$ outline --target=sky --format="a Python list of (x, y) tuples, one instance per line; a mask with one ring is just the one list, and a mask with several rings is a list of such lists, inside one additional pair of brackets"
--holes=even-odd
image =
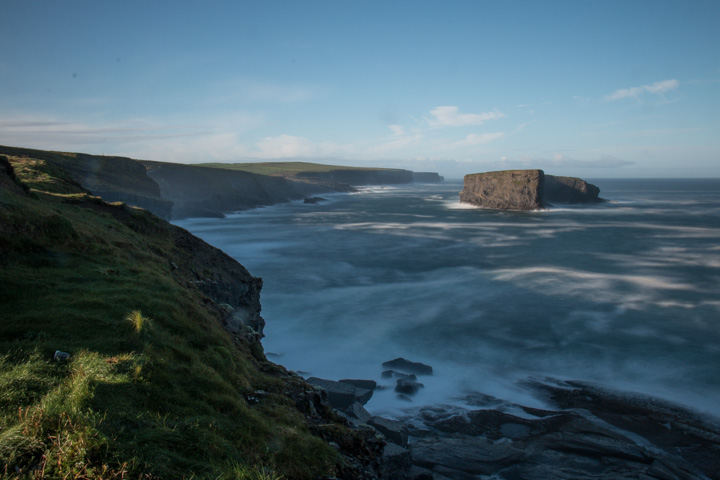
[(320, 1), (0, 0), (0, 144), (183, 163), (298, 160), (345, 165), (386, 167), (435, 172), (455, 179), (469, 173), (519, 168), (540, 168), (551, 174), (598, 178), (625, 177), (720, 177), (720, 1), (683, 0), (451, 1)]

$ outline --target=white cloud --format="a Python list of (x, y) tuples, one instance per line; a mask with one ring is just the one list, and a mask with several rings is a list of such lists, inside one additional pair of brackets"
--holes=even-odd
[(274, 137), (266, 137), (255, 144), (260, 151), (252, 154), (261, 158), (281, 158), (304, 157), (318, 157), (335, 155), (343, 153), (343, 148), (329, 142), (314, 142), (303, 137), (284, 134)]
[(405, 131), (404, 127), (401, 125), (396, 124), (388, 125), (388, 126), (391, 130), (393, 136), (399, 136), (404, 135)]
[(458, 106), (439, 106), (430, 111), (433, 118), (428, 119), (429, 126), (438, 127), (451, 127), (474, 126), (480, 125), (487, 121), (504, 117), (503, 113), (497, 110), (478, 114), (470, 113), (460, 113)]
[(642, 93), (661, 94), (675, 89), (680, 85), (677, 79), (671, 79), (653, 83), (653, 84), (616, 90), (616, 91), (604, 97), (604, 101), (613, 101), (628, 98), (638, 98)]
[(382, 157), (389, 154), (398, 153), (403, 154), (405, 149), (411, 145), (419, 143), (424, 137), (418, 133), (413, 135), (401, 135), (392, 137), (392, 139), (383, 143), (373, 144), (355, 153), (355, 155), (360, 154), (361, 156), (376, 157)]
[(491, 133), (487, 133), (479, 134), (472, 133), (467, 135), (465, 139), (452, 143), (449, 147), (464, 147), (477, 145), (487, 143), (500, 138), (505, 135), (503, 132), (495, 132)]

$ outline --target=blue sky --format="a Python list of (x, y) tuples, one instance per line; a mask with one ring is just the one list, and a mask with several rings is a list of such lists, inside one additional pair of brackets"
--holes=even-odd
[(298, 159), (339, 164), (385, 166), (440, 173), (455, 179), (467, 173), (514, 168), (542, 168), (548, 173), (589, 177), (720, 177), (720, 1), (708, 1), (362, 1), (52, 1), (2, 0), (0, 20), (0, 144), (188, 163)]

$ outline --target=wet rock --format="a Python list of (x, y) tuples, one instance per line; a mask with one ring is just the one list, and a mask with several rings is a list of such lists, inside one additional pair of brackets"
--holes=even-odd
[(383, 455), (383, 473), (385, 478), (396, 480), (412, 480), (412, 456), (409, 450), (401, 447), (393, 443), (388, 443), (385, 447)]
[(413, 395), (417, 393), (419, 389), (424, 387), (423, 384), (412, 380), (398, 379), (394, 390), (398, 393), (408, 395)]
[(372, 416), (359, 402), (356, 402), (351, 405), (341, 412), (345, 414), (350, 418), (351, 423), (366, 423), (370, 420)]
[(423, 438), (412, 443), (410, 447), (414, 464), (427, 468), (434, 469), (438, 466), (466, 473), (477, 475), (490, 475), (514, 463), (523, 456), (523, 452), (508, 443), (494, 443), (486, 438), (466, 437), (456, 437), (452, 438)]
[(342, 411), (357, 402), (363, 405), (369, 401), (373, 394), (372, 390), (362, 389), (349, 384), (315, 377), (309, 377), (306, 381), (311, 384), (321, 388), (327, 392), (327, 397), (329, 402), (334, 408)]
[(543, 435), (558, 430), (565, 424), (575, 419), (581, 419), (577, 414), (560, 412), (555, 412), (555, 415), (533, 420), (519, 417), (503, 412), (495, 410), (474, 410), (445, 417), (437, 414), (433, 417), (428, 416), (429, 420), (428, 425), (442, 432), (476, 436), (481, 435), (494, 440), (502, 438), (520, 438)]
[(385, 436), (387, 441), (404, 447), (408, 445), (408, 426), (403, 422), (384, 418), (377, 416), (373, 416), (367, 423)]
[(373, 391), (377, 388), (377, 383), (373, 380), (351, 379), (342, 379), (338, 382), (344, 383), (360, 388)]
[(433, 375), (433, 371), (432, 367), (418, 362), (413, 362), (401, 357), (396, 359), (382, 363), (382, 367), (386, 369), (398, 370), (405, 373), (413, 373), (417, 375)]
[(434, 480), (433, 472), (431, 470), (413, 465), (411, 469), (411, 480)]

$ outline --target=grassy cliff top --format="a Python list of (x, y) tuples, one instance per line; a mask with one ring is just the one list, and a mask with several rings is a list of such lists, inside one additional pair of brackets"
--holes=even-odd
[[(0, 478), (37, 479), (74, 478), (93, 479), (130, 478), (147, 479), (246, 479), (313, 478), (335, 476), (344, 463), (339, 453), (318, 437), (296, 406), (291, 393), (304, 391), (308, 386), (265, 359), (260, 343), (248, 336), (229, 334), (223, 324), (224, 307), (202, 293), (197, 284), (219, 277), (213, 272), (228, 271), (251, 278), (245, 269), (218, 250), (141, 209), (106, 202), (87, 193), (66, 172), (29, 152), (8, 159), (0, 156), (0, 381)], [(53, 360), (57, 350), (70, 354), (67, 360)]]
[(354, 167), (330, 165), (321, 164), (306, 162), (261, 162), (257, 163), (205, 163), (199, 165), (208, 167), (235, 170), (239, 170), (264, 175), (287, 176), (293, 176), (305, 172), (326, 172), (338, 170), (365, 171), (398, 171), (398, 169), (363, 167)]

